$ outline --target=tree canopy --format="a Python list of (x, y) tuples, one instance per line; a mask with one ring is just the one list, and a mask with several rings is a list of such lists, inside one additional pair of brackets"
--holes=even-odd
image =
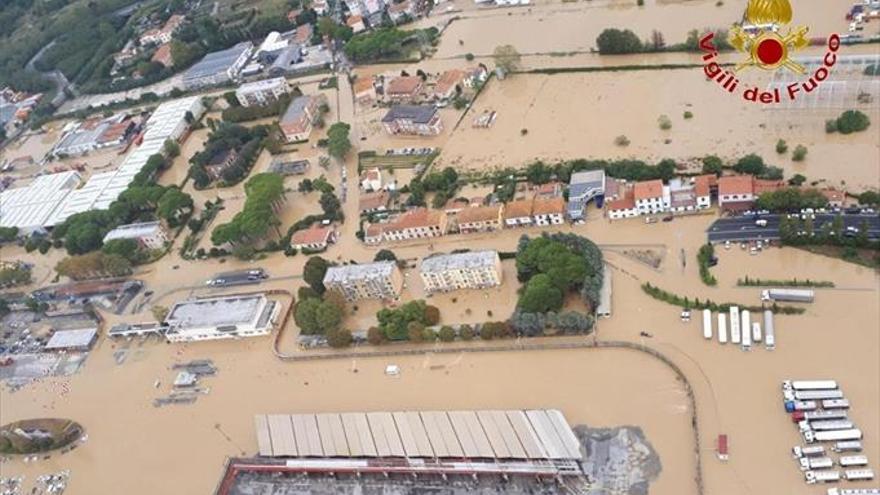
[(506, 73), (511, 73), (518, 69), (521, 61), (521, 56), (514, 46), (510, 45), (502, 45), (496, 47), (493, 52), (493, 58), (497, 67), (501, 68)]
[(343, 159), (351, 149), (352, 145), (349, 139), (349, 134), (351, 127), (348, 123), (338, 122), (331, 125), (327, 132), (328, 140), (328, 153), (332, 156), (338, 159)]
[(644, 48), (641, 41), (635, 33), (628, 29), (621, 30), (613, 28), (609, 28), (602, 31), (596, 40), (596, 43), (600, 54), (625, 54), (642, 52)]

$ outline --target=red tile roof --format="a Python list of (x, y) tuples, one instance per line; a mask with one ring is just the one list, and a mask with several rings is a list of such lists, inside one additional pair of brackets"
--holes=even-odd
[(532, 213), (533, 200), (520, 200), (518, 201), (513, 201), (506, 204), (504, 210), (503, 215), (505, 219), (509, 219), (526, 217), (530, 217)]
[(435, 93), (444, 95), (455, 88), (454, 87), (462, 82), (465, 76), (464, 71), (457, 69), (453, 69), (444, 72), (437, 81), (434, 91)]
[(536, 198), (533, 205), (532, 212), (533, 215), (563, 214), (565, 210), (565, 203), (563, 197), (554, 197), (552, 198)]
[(373, 82), (372, 77), (360, 77), (355, 80), (353, 87), (353, 91), (356, 96), (362, 93), (374, 90), (373, 89)]
[(307, 229), (295, 232), (291, 238), (291, 245), (303, 245), (327, 243), (333, 232), (333, 228), (315, 225)]
[(734, 176), (723, 176), (718, 179), (719, 195), (723, 196), (727, 195), (754, 194), (754, 180), (752, 176), (744, 175), (736, 175)]
[(694, 186), (695, 192), (698, 197), (710, 195), (710, 188), (713, 183), (717, 183), (717, 177), (713, 174), (704, 175), (698, 176), (694, 178)]
[(618, 199), (605, 202), (605, 208), (610, 211), (633, 209), (635, 206), (635, 201), (632, 189), (625, 189), (622, 193), (621, 197)]
[(423, 83), (421, 78), (417, 76), (402, 76), (393, 79), (388, 83), (386, 93), (390, 95), (413, 95), (419, 91)]
[(160, 63), (166, 67), (171, 67), (173, 64), (173, 58), (171, 52), (170, 44), (166, 43), (158, 47), (158, 48), (152, 57), (151, 61)]
[(643, 181), (635, 183), (634, 190), (634, 199), (637, 200), (662, 197), (663, 193), (663, 182), (658, 179), (657, 180)]
[(379, 208), (382, 206), (387, 206), (390, 198), (389, 194), (385, 191), (379, 192), (360, 194), (359, 205), (360, 211), (374, 210)]
[(776, 191), (783, 188), (787, 187), (787, 185), (784, 181), (780, 180), (774, 180), (754, 179), (753, 188), (754, 186), (754, 194), (759, 195), (763, 193)]
[(424, 208), (416, 208), (405, 213), (397, 217), (397, 220), (386, 225), (384, 231), (400, 231), (408, 229), (437, 226), (441, 226), (442, 218), (446, 213), (436, 210)]
[(482, 222), (497, 222), (500, 216), (502, 205), (492, 205), (488, 206), (479, 206), (466, 208), (459, 212), (457, 216), (459, 224)]

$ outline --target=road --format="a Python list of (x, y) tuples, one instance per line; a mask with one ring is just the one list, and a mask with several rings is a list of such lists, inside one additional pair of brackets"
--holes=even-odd
[[(759, 218), (767, 220), (767, 225), (762, 227), (755, 224), (755, 218), (747, 216), (720, 219), (715, 221), (707, 231), (709, 242), (714, 243), (728, 241), (737, 242), (741, 241), (774, 240), (779, 239), (779, 226), (782, 215), (772, 214), (774, 215), (763, 215)], [(858, 229), (864, 221), (868, 221), (868, 236), (872, 239), (880, 239), (880, 215), (848, 214), (843, 216), (844, 228), (851, 227)], [(816, 214), (814, 221), (814, 231), (818, 232), (826, 222), (832, 222), (836, 215), (832, 214)]]

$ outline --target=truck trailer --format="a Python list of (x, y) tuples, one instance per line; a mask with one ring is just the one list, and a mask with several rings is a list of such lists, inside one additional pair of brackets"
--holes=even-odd
[(863, 481), (872, 480), (874, 477), (874, 473), (872, 469), (856, 469), (852, 470), (845, 470), (845, 479), (849, 481)]
[(751, 346), (751, 327), (750, 312), (747, 310), (742, 310), (740, 319), (741, 337), (742, 349), (746, 351), (750, 350)]
[(815, 401), (802, 401), (786, 400), (784, 405), (786, 412), (805, 411), (811, 411), (816, 410), (818, 406)]
[(832, 442), (848, 440), (860, 440), (864, 437), (860, 429), (850, 429), (848, 430), (813, 431), (803, 432), (803, 437), (806, 443), (811, 444), (817, 442)]
[(829, 488), (826, 495), (880, 495), (880, 488), (858, 488), (854, 489), (846, 488)]
[(820, 400), (839, 399), (843, 399), (843, 391), (839, 390), (809, 390), (795, 391), (794, 394), (796, 400)]
[(703, 334), (705, 339), (711, 339), (713, 334), (712, 325), (712, 312), (708, 309), (703, 309)]
[(828, 483), (840, 481), (840, 473), (836, 470), (819, 470), (817, 471), (805, 471), (805, 480), (807, 484), (814, 484), (820, 482)]
[(808, 429), (815, 431), (846, 430), (851, 429), (855, 426), (851, 420), (836, 419), (833, 420), (804, 421), (807, 425)]
[(857, 467), (864, 466), (868, 465), (868, 458), (863, 455), (852, 455), (848, 456), (842, 456), (839, 458), (839, 462), (842, 467)]
[(761, 299), (766, 302), (773, 301), (802, 302), (809, 303), (814, 301), (815, 295), (813, 289), (783, 289), (769, 289), (761, 291)]
[(849, 401), (846, 399), (829, 399), (825, 400), (821, 400), (821, 404), (824, 409), (849, 409), (850, 405)]
[(761, 324), (758, 322), (752, 322), (752, 338), (753, 342), (757, 343), (762, 341), (762, 337)]
[(786, 380), (782, 382), (782, 390), (791, 389), (796, 391), (815, 390), (835, 390), (839, 388), (838, 383), (833, 380)]
[(775, 349), (775, 332), (773, 318), (773, 314), (771, 310), (765, 310), (763, 315), (764, 319), (764, 338), (765, 346), (767, 350), (771, 350)]
[(729, 310), (730, 328), (730, 339), (732, 343), (738, 344), (741, 342), (740, 323), (740, 314), (738, 306), (731, 306)]
[(830, 457), (821, 456), (819, 457), (803, 457), (798, 460), (802, 471), (806, 471), (822, 469), (829, 469), (833, 467), (834, 463)]
[(861, 452), (863, 448), (861, 441), (840, 441), (835, 443), (835, 444), (832, 448), (833, 451), (838, 453), (851, 452)]
[(718, 335), (719, 343), (724, 344), (728, 343), (728, 337), (726, 319), (727, 315), (724, 313), (718, 313)]
[(792, 448), (792, 453), (793, 457), (799, 459), (803, 457), (821, 457), (825, 455), (825, 447), (820, 445), (815, 445), (813, 446), (796, 446)]

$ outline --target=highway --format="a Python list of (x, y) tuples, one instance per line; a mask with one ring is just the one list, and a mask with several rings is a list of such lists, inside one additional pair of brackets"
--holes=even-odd
[[(735, 242), (765, 240), (778, 240), (780, 220), (784, 215), (776, 214), (758, 216), (758, 218), (767, 220), (767, 226), (756, 226), (756, 218), (752, 216), (744, 216), (720, 219), (715, 221), (707, 231), (709, 243), (715, 243), (727, 241)], [(846, 214), (842, 216), (844, 223), (844, 229), (851, 227), (859, 229), (863, 221), (868, 221), (868, 237), (873, 240), (880, 239), (880, 216), (863, 214)], [(832, 222), (836, 214), (816, 214), (814, 221), (814, 231), (819, 232), (825, 222)]]

